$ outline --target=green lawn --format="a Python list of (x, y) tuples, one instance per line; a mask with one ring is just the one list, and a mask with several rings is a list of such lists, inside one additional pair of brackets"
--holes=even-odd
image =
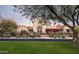
[(31, 54), (37, 54), (38, 53), (47, 54), (51, 53), (52, 54), (71, 54), (75, 53), (78, 54), (79, 52), (79, 45), (74, 46), (72, 43), (68, 42), (54, 42), (40, 41), (0, 41), (0, 53), (9, 53), (14, 54), (21, 53), (26, 54), (24, 53)]

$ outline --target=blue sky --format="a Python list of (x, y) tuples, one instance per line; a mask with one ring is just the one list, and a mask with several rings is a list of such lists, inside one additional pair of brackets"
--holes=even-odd
[(30, 20), (22, 16), (21, 15), (20, 13), (16, 13), (12, 10), (13, 8), (13, 6), (9, 5), (0, 5), (0, 13), (3, 17), (7, 18), (11, 18), (15, 20), (13, 21), (15, 21), (19, 24), (30, 24)]

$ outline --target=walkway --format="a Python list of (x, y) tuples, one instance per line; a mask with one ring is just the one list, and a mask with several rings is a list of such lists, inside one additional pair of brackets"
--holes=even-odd
[(47, 38), (43, 37), (45, 38), (41, 37), (31, 38), (24, 38), (20, 37), (22, 38), (11, 37), (9, 38), (0, 38), (0, 41), (72, 41), (72, 38), (51, 38), (47, 37), (49, 38), (45, 37)]

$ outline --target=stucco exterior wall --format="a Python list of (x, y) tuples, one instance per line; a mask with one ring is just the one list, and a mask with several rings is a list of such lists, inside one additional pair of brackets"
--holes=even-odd
[(17, 29), (17, 32), (21, 32), (21, 30), (25, 30), (28, 31), (28, 28), (23, 26), (19, 26)]

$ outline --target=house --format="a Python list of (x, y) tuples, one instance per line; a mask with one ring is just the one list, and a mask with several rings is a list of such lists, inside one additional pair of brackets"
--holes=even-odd
[(68, 33), (66, 32), (71, 32), (71, 29), (61, 23), (57, 23), (53, 25), (45, 25), (43, 21), (42, 20), (41, 22), (42, 18), (40, 18), (32, 20), (32, 24), (28, 25), (27, 24), (25, 25), (19, 25), (17, 29), (17, 32), (21, 32), (21, 30), (25, 30), (30, 33), (30, 32), (41, 33), (39, 34), (43, 33), (45, 34), (49, 33), (62, 32), (62, 31)]

